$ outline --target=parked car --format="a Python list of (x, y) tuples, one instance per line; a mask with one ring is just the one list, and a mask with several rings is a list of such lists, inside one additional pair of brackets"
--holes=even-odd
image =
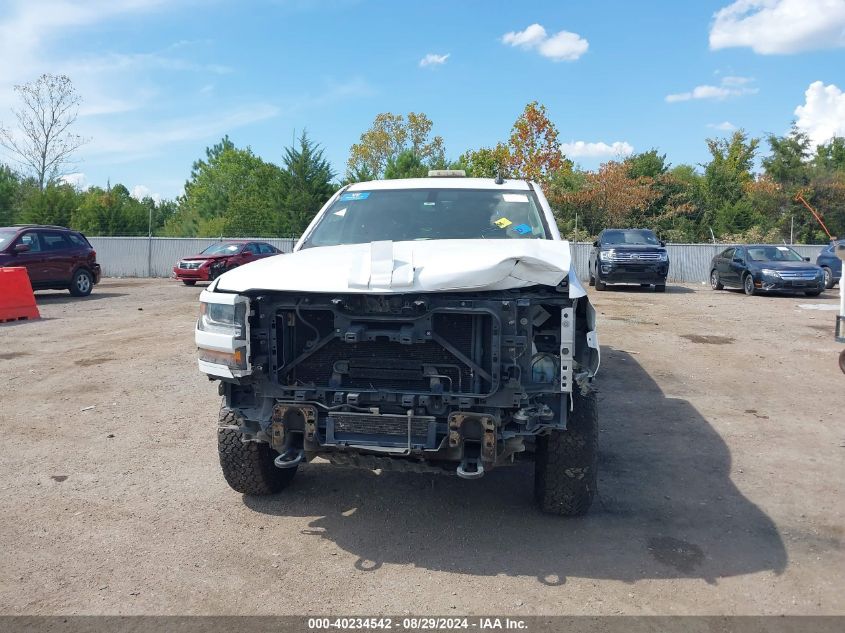
[(600, 291), (605, 290), (608, 284), (638, 284), (642, 286), (654, 285), (655, 291), (665, 292), (669, 263), (668, 255), (663, 241), (659, 240), (653, 231), (646, 229), (604, 229), (593, 244), (588, 264), (590, 285)]
[(839, 240), (833, 242), (821, 251), (816, 260), (816, 264), (823, 269), (825, 280), (825, 288), (830, 289), (834, 287), (841, 279), (842, 261), (836, 256), (834, 252), (836, 245), (845, 245), (845, 240)]
[(180, 259), (173, 269), (173, 277), (192, 287), (198, 281), (212, 281), (225, 272), (246, 263), (282, 253), (279, 249), (266, 242), (239, 240), (228, 240), (211, 245), (199, 254)]
[(23, 267), (27, 270), (33, 290), (52, 289), (67, 290), (74, 296), (80, 297), (89, 295), (100, 279), (101, 269), (96, 260), (96, 252), (83, 234), (61, 226), (41, 225), (17, 225), (9, 227), (0, 227), (0, 267)]
[(593, 378), (600, 364), (595, 313), (571, 265), (569, 244), (560, 238), (553, 213), (538, 184), (523, 180), (467, 178), (456, 176), (362, 182), (343, 187), (319, 212), (291, 254), (252, 264), (222, 275), (200, 295), (200, 314), (195, 332), (200, 370), (218, 381), (225, 401), (218, 420), (218, 454), (224, 477), (234, 490), (250, 495), (275, 494), (289, 485), (299, 465), (320, 456), (339, 466), (418, 472), (450, 472), (469, 480), (522, 460), (534, 460), (534, 495), (542, 511), (563, 515), (585, 514), (596, 492), (598, 423)]
[(712, 258), (710, 269), (710, 285), (715, 290), (720, 290), (726, 287), (743, 289), (747, 295), (773, 291), (802, 292), (808, 296), (818, 296), (824, 289), (824, 273), (821, 268), (809, 263), (810, 258), (802, 256), (790, 247), (781, 245), (744, 245), (728, 248)]

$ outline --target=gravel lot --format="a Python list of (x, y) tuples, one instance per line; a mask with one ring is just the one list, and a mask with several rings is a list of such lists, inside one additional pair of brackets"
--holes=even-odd
[(247, 498), (228, 489), (218, 469), (214, 429), (219, 400), (216, 387), (196, 370), (192, 333), (199, 290), (163, 280), (106, 279), (87, 300), (72, 299), (67, 293), (37, 293), (43, 320), (0, 326), (0, 424), (0, 614), (406, 614), (840, 614), (845, 612), (845, 558), (842, 547), (845, 506), (845, 435), (842, 397), (845, 381), (836, 364), (840, 346), (833, 341), (834, 312), (803, 309), (798, 304), (836, 305), (834, 291), (818, 297), (752, 297), (695, 286), (674, 286), (664, 295), (638, 290), (591, 293), (599, 311), (603, 352), (599, 399), (602, 428), (600, 498), (590, 516), (576, 521), (544, 516), (533, 510), (531, 465), (497, 470), (477, 482), (439, 476), (342, 470), (321, 462), (302, 467), (293, 486), (276, 498)]

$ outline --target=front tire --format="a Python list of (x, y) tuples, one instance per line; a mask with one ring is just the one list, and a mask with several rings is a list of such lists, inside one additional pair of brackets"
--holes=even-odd
[(827, 289), (831, 289), (836, 285), (836, 280), (833, 276), (832, 270), (828, 267), (823, 267), (824, 277), (824, 287)]
[(665, 283), (663, 284), (659, 284), (655, 285), (655, 289), (654, 287), (655, 292), (664, 293), (666, 292), (666, 287)]
[(820, 290), (815, 290), (811, 291), (805, 291), (805, 296), (810, 297), (816, 297), (820, 295), (822, 291)]
[[(270, 495), (280, 492), (290, 484), (296, 473), (297, 467), (279, 469), (273, 463), (278, 454), (270, 445), (262, 442), (243, 442), (240, 431), (230, 428), (218, 428), (218, 451), (220, 464), (225, 479), (232, 489), (245, 495)], [(223, 408), (220, 413), (220, 424), (234, 425), (239, 423), (236, 415), (233, 411)]]
[(72, 296), (79, 297), (84, 297), (90, 295), (93, 289), (93, 277), (90, 272), (84, 269), (78, 269), (74, 274), (70, 284), (69, 291)]
[(585, 396), (578, 392), (573, 393), (575, 407), (568, 420), (566, 431), (553, 431), (548, 435), (538, 437), (535, 456), (535, 478), (534, 489), (535, 499), (542, 512), (563, 516), (580, 516), (586, 514), (595, 496), (597, 484), (598, 446), (598, 421), (595, 391)]
[(595, 289), (598, 291), (602, 291), (606, 290), (607, 286), (600, 278), (598, 274), (599, 273), (596, 273), (595, 282)]
[(711, 271), (710, 277), (710, 281), (711, 289), (716, 290), (723, 290), (724, 286), (721, 282), (718, 273), (715, 269)]
[(754, 283), (753, 276), (749, 273), (744, 277), (743, 282), (743, 287), (744, 291), (747, 296), (752, 296), (756, 294), (756, 289)]
[(182, 283), (187, 286), (194, 286), (196, 283), (196, 281), (194, 280), (182, 280)]

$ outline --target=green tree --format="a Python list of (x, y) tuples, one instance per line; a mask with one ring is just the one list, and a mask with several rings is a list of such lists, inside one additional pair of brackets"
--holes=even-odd
[(127, 188), (120, 183), (105, 189), (93, 187), (81, 194), (82, 201), (72, 215), (71, 222), (73, 227), (90, 235), (105, 236), (138, 236), (147, 235), (149, 219), (147, 207), (131, 196)]
[(286, 147), (283, 159), (283, 179), (285, 193), (283, 199), (279, 228), (281, 234), (292, 236), (301, 234), (319, 210), (338, 188), (332, 182), (335, 176), (328, 161), (324, 157), (324, 151), (308, 138), (307, 134), (304, 130), (299, 139), (299, 146)]
[(500, 175), (504, 178), (510, 177), (511, 169), (511, 155), (508, 146), (499, 142), (494, 148), (481, 148), (477, 150), (470, 150), (461, 155), (458, 160), (467, 173), (467, 177), (494, 178)]
[(48, 224), (63, 226), (70, 226), (72, 222), (72, 217), (80, 202), (80, 195), (72, 185), (60, 183), (61, 184), (49, 183), (42, 191), (34, 180), (29, 180), (22, 185), (20, 196), (20, 208), (15, 221), (23, 223)]
[(815, 166), (820, 169), (825, 170), (845, 170), (845, 138), (841, 137), (833, 137), (828, 143), (818, 145), (816, 151), (816, 155), (813, 160)]
[(14, 223), (17, 212), (19, 195), (21, 184), (18, 175), (9, 167), (5, 165), (0, 165), (0, 226), (7, 226)]
[(769, 135), (767, 139), (772, 154), (762, 159), (762, 165), (766, 173), (773, 181), (789, 188), (806, 186), (810, 180), (808, 160), (810, 156), (811, 141), (808, 136), (793, 125), (791, 132), (785, 136)]
[(424, 113), (411, 112), (406, 116), (389, 113), (378, 114), (369, 129), (362, 134), (358, 143), (352, 145), (347, 165), (347, 180), (356, 181), (360, 175), (367, 174), (377, 179), (382, 178), (391, 159), (396, 160), (401, 153), (409, 151), (425, 165), (431, 165), (444, 161), (445, 151), (442, 137), (430, 135), (434, 124)]
[(635, 179), (642, 177), (647, 177), (656, 179), (669, 171), (669, 165), (666, 161), (666, 154), (659, 154), (656, 149), (650, 149), (652, 150), (632, 155), (624, 161), (628, 168), (628, 176)]
[(181, 230), (185, 235), (216, 236), (223, 234), (234, 237), (277, 235), (286, 190), (284, 173), (277, 165), (263, 161), (249, 149), (237, 149), (226, 136), (220, 143), (206, 150), (206, 159), (194, 163), (190, 179), (185, 185), (185, 192), (179, 203), (180, 211), (168, 220), (162, 232), (172, 234)]
[(414, 152), (410, 150), (405, 150), (395, 157), (388, 160), (384, 175), (384, 179), (415, 178), (421, 178), (427, 176), (428, 169)]

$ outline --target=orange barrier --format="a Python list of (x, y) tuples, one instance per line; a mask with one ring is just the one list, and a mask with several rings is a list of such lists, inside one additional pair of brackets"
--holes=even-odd
[(22, 267), (11, 267), (7, 268), (0, 268), (0, 322), (33, 319), (39, 319), (40, 315), (36, 305), (34, 295), (26, 269)]

